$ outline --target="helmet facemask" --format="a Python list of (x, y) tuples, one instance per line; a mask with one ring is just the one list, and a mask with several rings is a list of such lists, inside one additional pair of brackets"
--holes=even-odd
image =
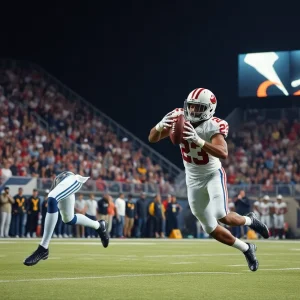
[(200, 103), (195, 101), (196, 100), (186, 100), (184, 103), (184, 115), (187, 120), (193, 123), (194, 123), (209, 119), (213, 116), (215, 109), (211, 104)]

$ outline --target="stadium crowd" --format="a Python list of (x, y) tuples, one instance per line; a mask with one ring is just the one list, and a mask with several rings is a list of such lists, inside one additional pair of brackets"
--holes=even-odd
[[(141, 149), (134, 149), (133, 143), (126, 137), (118, 138), (115, 132), (88, 108), (81, 105), (74, 99), (67, 99), (59, 92), (55, 86), (45, 81), (41, 74), (33, 70), (15, 68), (15, 69), (0, 69), (0, 108), (2, 113), (0, 117), (0, 137), (1, 175), (4, 179), (13, 176), (31, 176), (45, 178), (52, 178), (61, 171), (66, 169), (98, 180), (97, 188), (101, 191), (106, 187), (104, 181), (115, 181), (125, 183), (133, 183), (137, 185), (146, 182), (151, 186), (159, 185), (160, 191), (165, 194), (173, 192), (171, 182), (172, 178), (157, 164), (151, 161), (149, 157), (144, 156)], [(47, 126), (41, 126), (38, 117), (46, 121)]]
[[(41, 74), (33, 70), (19, 69), (0, 69), (0, 108), (2, 112), (0, 119), (0, 147), (1, 163), (0, 176), (7, 178), (11, 176), (31, 176), (45, 178), (51, 178), (61, 171), (66, 169), (98, 180), (98, 189), (103, 191), (105, 187), (104, 181), (113, 181), (138, 184), (146, 182), (154, 186), (158, 184), (162, 194), (173, 193), (172, 178), (148, 157), (143, 156), (142, 149), (134, 149), (132, 142), (125, 137), (121, 139), (97, 116), (88, 108), (81, 105), (74, 99), (67, 99), (59, 92), (55, 86), (47, 83)], [(244, 123), (243, 128), (236, 131), (231, 127), (228, 140), (229, 158), (222, 163), (226, 170), (229, 184), (264, 184), (264, 192), (272, 190), (274, 184), (291, 184), (300, 183), (300, 123), (297, 119), (292, 122), (288, 119), (270, 120), (263, 119), (259, 114), (255, 114), (250, 122)], [(39, 122), (31, 112), (35, 113), (47, 122), (48, 128), (40, 126)]]
[(230, 135), (227, 141), (229, 154), (228, 159), (222, 163), (227, 172), (227, 176), (228, 184), (259, 184), (263, 185), (262, 192), (267, 193), (274, 190), (274, 185), (279, 184), (300, 184), (300, 122), (296, 119), (280, 118), (276, 119), (272, 118), (266, 119), (261, 116), (258, 111), (251, 115), (252, 121), (244, 122), (242, 127), (237, 130), (230, 128)]

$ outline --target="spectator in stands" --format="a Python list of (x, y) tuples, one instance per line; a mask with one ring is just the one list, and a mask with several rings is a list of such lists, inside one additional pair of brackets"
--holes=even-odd
[(41, 222), (41, 236), (43, 236), (44, 230), (45, 219), (46, 217), (48, 206), (48, 195), (50, 191), (49, 190), (45, 190), (45, 194), (44, 199), (42, 203), (41, 212), (42, 217)]
[[(87, 207), (86, 202), (83, 198), (83, 194), (80, 193), (77, 200), (75, 202), (75, 212), (81, 214), (85, 215), (87, 211)], [(85, 236), (85, 227), (82, 225), (76, 225), (76, 237), (79, 238), (84, 238)]]
[(175, 196), (173, 194), (171, 197), (171, 201), (172, 202), (168, 203), (166, 210), (166, 236), (169, 237), (173, 229), (178, 229), (178, 221), (177, 217), (179, 213), (182, 209), (180, 205), (177, 202), (177, 200)]
[[(86, 213), (85, 215), (89, 218), (95, 221), (97, 220), (97, 201), (95, 200), (94, 193), (93, 195), (91, 192), (90, 197), (86, 202)], [(94, 229), (86, 227), (86, 234), (87, 238), (94, 238), (96, 235), (97, 237), (97, 233)]]
[(136, 206), (134, 202), (133, 201), (132, 196), (130, 193), (128, 196), (128, 200), (126, 201), (125, 218), (124, 232), (124, 236), (130, 238), (131, 236), (132, 231), (136, 214)]
[(11, 231), (11, 235), (18, 238), (18, 237), (22, 237), (24, 234), (24, 232), (22, 232), (22, 225), (24, 221), (24, 216), (26, 212), (26, 205), (27, 201), (25, 196), (23, 194), (23, 188), (19, 186), (18, 193), (18, 194), (14, 196), (14, 203), (12, 206), (12, 214)]
[[(235, 205), (235, 210), (237, 214), (243, 215), (247, 215), (250, 211), (251, 207), (249, 198), (248, 197), (247, 198), (244, 190), (240, 190), (238, 194), (234, 199)], [(247, 226), (239, 226), (241, 227), (236, 227), (237, 229), (237, 233), (236, 233), (238, 238), (243, 237), (243, 238), (247, 238)]]
[(40, 210), (40, 198), (38, 197), (38, 193), (37, 189), (33, 189), (33, 195), (28, 198), (27, 207), (27, 226), (26, 224), (27, 232), (27, 238), (34, 237), (35, 239), (36, 235), (37, 227), (39, 218)]
[(9, 193), (9, 188), (10, 187), (6, 186), (3, 193), (1, 194), (0, 199), (0, 211), (1, 215), (0, 230), (0, 236), (1, 238), (5, 237), (9, 237), (9, 232), (11, 220), (12, 210), (12, 205), (14, 202), (14, 200)]
[(103, 199), (102, 197), (99, 201), (98, 199), (98, 209), (99, 219), (104, 220), (107, 222), (109, 222), (108, 208), (109, 206), (109, 194), (104, 194)]
[(116, 214), (117, 224), (116, 233), (117, 237), (123, 237), (124, 232), (123, 234), (125, 219), (125, 210), (126, 204), (124, 199), (124, 195), (125, 194), (121, 193), (115, 202)]
[(143, 191), (140, 196), (136, 203), (136, 216), (138, 221), (137, 234), (136, 234), (138, 238), (147, 236), (146, 235), (146, 228), (148, 213), (148, 204), (146, 199), (146, 195)]

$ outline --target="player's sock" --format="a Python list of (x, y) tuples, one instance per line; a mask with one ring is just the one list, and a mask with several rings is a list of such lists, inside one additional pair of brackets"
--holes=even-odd
[(53, 213), (49, 213), (47, 212), (45, 220), (44, 231), (41, 243), (39, 244), (42, 246), (46, 249), (48, 249), (49, 243), (53, 234), (58, 218), (58, 212)]
[(45, 220), (44, 231), (42, 239), (40, 245), (46, 249), (48, 249), (49, 243), (53, 234), (58, 218), (58, 210), (56, 198), (50, 197), (48, 199), (48, 205), (47, 212)]
[(247, 216), (243, 216), (245, 219), (245, 224), (243, 224), (249, 226), (253, 223), (252, 222), (251, 218)]
[(86, 226), (91, 228), (98, 229), (100, 225), (98, 221), (95, 221), (90, 219), (84, 215), (82, 214), (75, 214), (76, 219), (76, 223), (75, 224)]
[(243, 252), (245, 252), (249, 249), (249, 245), (246, 243), (242, 241), (237, 238), (236, 237), (234, 244), (231, 246)]

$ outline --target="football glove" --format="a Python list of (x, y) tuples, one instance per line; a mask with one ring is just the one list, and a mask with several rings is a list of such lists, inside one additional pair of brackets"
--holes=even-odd
[(184, 129), (187, 130), (182, 132), (186, 135), (183, 138), (183, 139), (188, 141), (193, 142), (198, 146), (201, 148), (204, 146), (205, 142), (202, 138), (199, 137), (196, 131), (193, 126), (189, 122), (185, 122), (185, 124)]

